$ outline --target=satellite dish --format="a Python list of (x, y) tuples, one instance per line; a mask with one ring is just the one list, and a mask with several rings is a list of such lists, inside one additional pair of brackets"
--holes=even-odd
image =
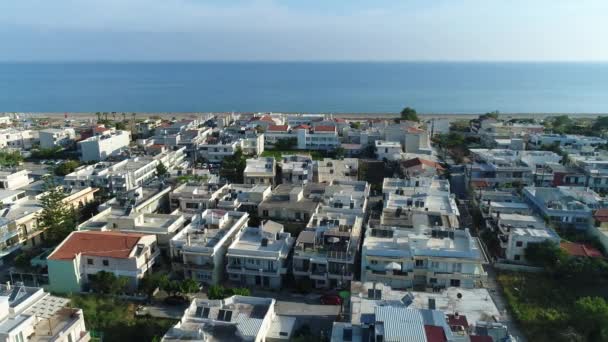
[(462, 299), (462, 294), (461, 293), (457, 293), (457, 297), (458, 299)]

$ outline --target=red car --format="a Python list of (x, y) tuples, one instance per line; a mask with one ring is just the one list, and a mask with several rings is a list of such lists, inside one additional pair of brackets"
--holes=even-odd
[(322, 305), (341, 305), (342, 303), (342, 299), (337, 295), (323, 295), (320, 301)]

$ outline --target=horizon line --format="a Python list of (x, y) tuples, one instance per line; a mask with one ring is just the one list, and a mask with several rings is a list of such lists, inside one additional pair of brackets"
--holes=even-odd
[(292, 60), (288, 59), (270, 60), (261, 59), (243, 60), (232, 59), (224, 60), (217, 59), (185, 60), (160, 59), (156, 60), (147, 60), (127, 59), (123, 60), (113, 59), (101, 59), (97, 60), (91, 59), (69, 59), (29, 60), (0, 60), (0, 63), (23, 63), (21, 64), (52, 63), (227, 63), (225, 64), (234, 63), (388, 63), (457, 63), (468, 64), (475, 63), (488, 64), (497, 63), (520, 64), (544, 64), (557, 63), (604, 64), (608, 63), (608, 60), (464, 60), (456, 59), (452, 60), (448, 59), (410, 60), (362, 60), (347, 60), (330, 59), (322, 60)]

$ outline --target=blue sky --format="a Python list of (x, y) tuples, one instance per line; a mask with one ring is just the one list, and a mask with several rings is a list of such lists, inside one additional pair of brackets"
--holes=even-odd
[(598, 0), (362, 0), (237, 0), (233, 1), (167, 0), (0, 0), (0, 60), (110, 60), (114, 61), (197, 60), (362, 60), (393, 61), (397, 60), (570, 61), (608, 61), (608, 0)]

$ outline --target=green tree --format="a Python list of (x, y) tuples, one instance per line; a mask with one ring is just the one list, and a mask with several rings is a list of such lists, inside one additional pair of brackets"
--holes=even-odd
[(498, 120), (499, 116), (499, 111), (496, 110), (496, 111), (489, 112), (479, 116), (479, 120), (492, 119)]
[(159, 163), (156, 167), (156, 172), (157, 176), (161, 177), (161, 178), (167, 175), (168, 174), (168, 170), (164, 164), (165, 163), (160, 162)]
[(23, 158), (19, 152), (8, 152), (0, 151), (0, 166), (5, 167), (11, 167), (19, 165), (23, 160)]
[(334, 157), (337, 159), (342, 159), (344, 158), (346, 154), (346, 150), (345, 149), (341, 147), (338, 147), (333, 150)]
[(575, 302), (573, 316), (578, 329), (586, 336), (588, 341), (608, 341), (608, 304), (602, 297), (584, 297), (579, 299)]
[(127, 129), (127, 124), (124, 122), (120, 121), (115, 123), (115, 128), (118, 130), (127, 130), (128, 128)]
[(279, 150), (290, 150), (296, 147), (297, 143), (297, 139), (295, 138), (286, 138), (282, 139), (278, 139), (274, 145), (274, 149)]
[(197, 283), (194, 279), (188, 278), (189, 279), (184, 279), (180, 284), (180, 292), (183, 294), (192, 294), (198, 292), (200, 287), (198, 281)]
[(129, 277), (117, 276), (110, 272), (100, 271), (90, 278), (89, 285), (92, 290), (99, 293), (114, 295), (124, 292), (127, 290), (129, 283)]
[(563, 261), (567, 256), (564, 251), (560, 248), (558, 244), (548, 240), (538, 243), (529, 243), (525, 249), (525, 256), (526, 260), (532, 264), (545, 267), (552, 268), (557, 266), (559, 262)]
[(405, 120), (419, 122), (420, 120), (417, 114), (416, 110), (410, 107), (405, 107), (400, 113), (400, 118), (401, 120)]
[(59, 186), (55, 182), (52, 178), (47, 178), (45, 182), (45, 193), (40, 197), (40, 202), (43, 209), (38, 217), (39, 228), (45, 231), (46, 238), (50, 243), (55, 244), (64, 240), (77, 226), (77, 213), (74, 208), (63, 201), (66, 196)]
[(154, 273), (150, 272), (144, 276), (140, 282), (139, 287), (140, 291), (144, 292), (150, 300), (153, 295), (154, 291), (158, 288), (162, 288), (166, 287), (166, 284), (169, 283), (169, 279), (166, 274), (158, 273)]
[(243, 173), (245, 169), (246, 165), (246, 159), (244, 156), (240, 147), (237, 147), (234, 154), (231, 156), (223, 159), (221, 168), (220, 169), (220, 175), (228, 180), (233, 183), (243, 183)]
[(54, 173), (59, 176), (66, 176), (66, 175), (71, 173), (80, 165), (78, 161), (74, 160), (69, 160), (64, 162), (59, 165), (54, 169)]

